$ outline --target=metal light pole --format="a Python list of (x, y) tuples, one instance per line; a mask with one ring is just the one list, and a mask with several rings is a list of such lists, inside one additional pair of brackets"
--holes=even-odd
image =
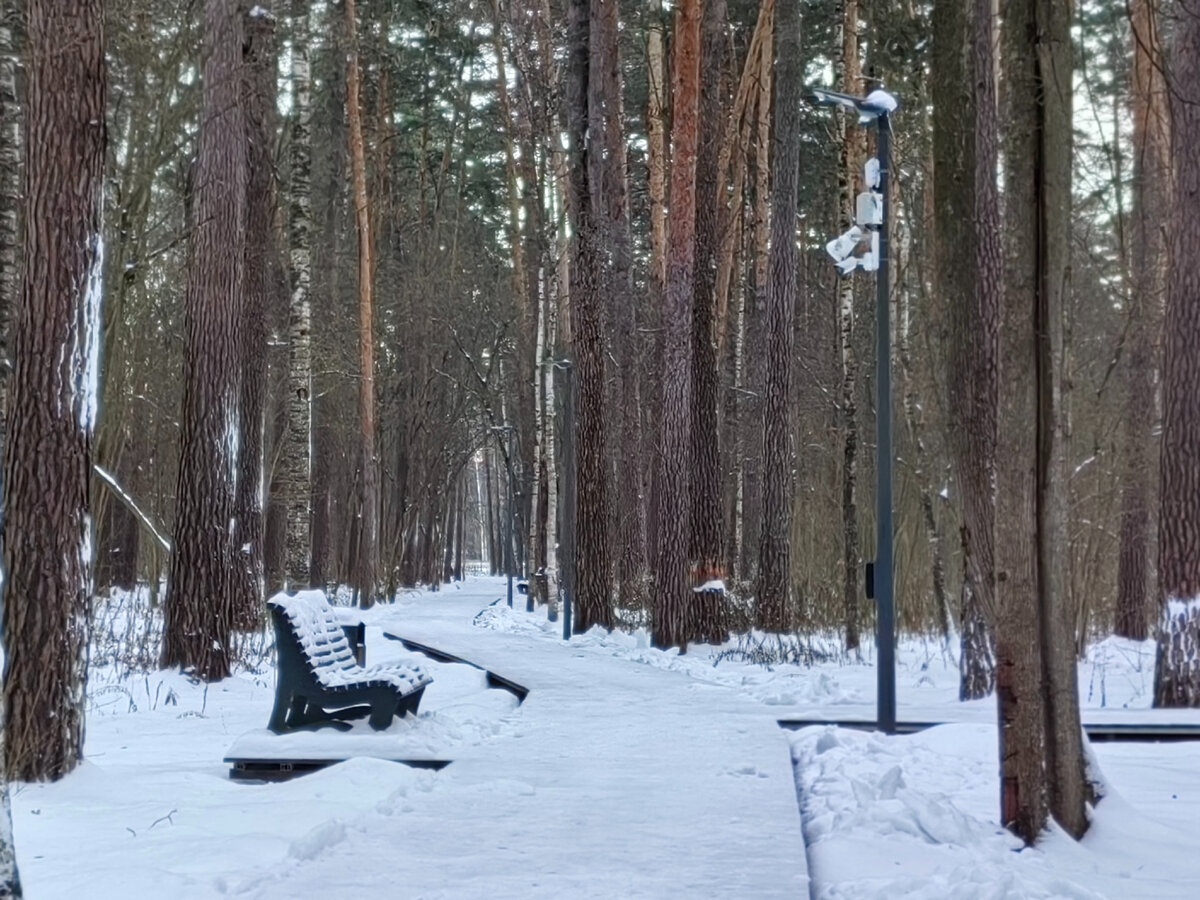
[(879, 191), (882, 196), (882, 223), (880, 227), (876, 299), (877, 455), (875, 595), (877, 604), (877, 726), (889, 735), (896, 731), (895, 642), (893, 552), (893, 482), (891, 356), (889, 255), (889, 227), (890, 121), (888, 111), (877, 116), (877, 158), (879, 162)]
[[(860, 196), (856, 212), (857, 224), (826, 247), (842, 273), (849, 276), (857, 267), (876, 272), (876, 409), (877, 415), (876, 482), (876, 560), (868, 566), (867, 593), (876, 600), (877, 684), (877, 729), (890, 734), (896, 731), (894, 571), (892, 412), (889, 237), (890, 113), (898, 107), (894, 96), (878, 89), (864, 98), (817, 88), (811, 96), (817, 105), (839, 105), (858, 112), (860, 124), (877, 123), (876, 167), (867, 166), (867, 189), (875, 194)], [(852, 256), (861, 243), (870, 240), (870, 248), (864, 257)]]

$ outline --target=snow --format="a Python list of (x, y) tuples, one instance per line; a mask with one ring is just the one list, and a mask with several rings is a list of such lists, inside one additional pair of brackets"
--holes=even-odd
[[(891, 737), (823, 726), (786, 733), (777, 718), (873, 717), (875, 669), (843, 653), (835, 636), (800, 642), (753, 634), (719, 648), (693, 647), (687, 655), (653, 649), (646, 631), (607, 634), (597, 629), (564, 643), (557, 623), (494, 603), (505, 592), (502, 579), (471, 579), (463, 587), (412, 593), (363, 613), (370, 665), (411, 660), (389, 632), (466, 658), (530, 688), (522, 705), (508, 691), (489, 689), (479, 668), (420, 660), (432, 677), (417, 718), (397, 721), (384, 732), (268, 734), (264, 729), (274, 695), (270, 658), (215, 685), (196, 684), (174, 671), (133, 674), (114, 668), (113, 654), (93, 653), (85, 764), (58, 784), (13, 785), (13, 812), (19, 861), (28, 897), (102, 900), (133, 897), (360, 898), (803, 898), (825, 898), (1166, 898), (1199, 896), (1200, 744), (1102, 744), (1092, 749), (1106, 793), (1081, 844), (1052, 831), (1033, 849), (1022, 849), (997, 824), (995, 707), (992, 701), (957, 703), (957, 663), (938, 641), (905, 640), (897, 650), (900, 717), (951, 722), (913, 736)], [(1080, 667), (1080, 695), (1089, 721), (1161, 721), (1165, 714), (1151, 710), (1154, 643), (1109, 639), (1093, 647)], [(309, 758), (356, 757), (279, 785), (232, 782), (223, 759), (233, 753), (250, 756), (286, 752)], [(442, 771), (417, 770), (385, 759), (396, 755), (453, 761)], [(818, 659), (812, 667), (766, 660), (770, 655)], [(1168, 719), (1200, 723), (1200, 711), (1171, 711)]]
[(886, 91), (877, 89), (867, 95), (865, 105), (870, 108), (877, 110), (884, 110), (888, 112), (892, 112), (896, 110), (898, 105), (897, 100), (894, 96)]
[(1195, 597), (1184, 599), (1174, 597), (1169, 599), (1162, 617), (1164, 622), (1178, 618), (1186, 619), (1195, 617), (1200, 614), (1200, 597)]

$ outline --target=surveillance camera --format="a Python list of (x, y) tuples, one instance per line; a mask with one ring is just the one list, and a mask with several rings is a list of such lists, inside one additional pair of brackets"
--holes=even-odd
[(865, 228), (878, 226), (882, 225), (883, 213), (883, 196), (879, 193), (872, 191), (857, 194), (855, 221), (857, 225)]
[(864, 174), (865, 184), (868, 190), (874, 190), (878, 188), (880, 184), (880, 176), (881, 172), (879, 160), (874, 157), (868, 159), (864, 167)]
[(835, 262), (839, 262), (851, 256), (863, 237), (863, 231), (857, 226), (852, 226), (850, 229), (835, 239), (827, 243), (826, 250)]

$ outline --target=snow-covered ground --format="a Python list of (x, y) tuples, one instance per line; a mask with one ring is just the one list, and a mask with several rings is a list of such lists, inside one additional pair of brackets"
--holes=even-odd
[[(819, 727), (791, 733), (776, 727), (777, 718), (874, 717), (873, 665), (844, 657), (833, 640), (797, 646), (821, 659), (810, 666), (756, 663), (758, 638), (681, 655), (653, 650), (645, 633), (588, 634), (563, 643), (559, 624), (490, 603), (504, 593), (500, 580), (477, 579), (436, 592), (414, 594), (366, 613), (369, 663), (407, 656), (388, 631), (473, 660), (531, 688), (524, 705), (504, 690), (489, 690), (479, 669), (421, 661), (434, 677), (416, 721), (397, 722), (385, 735), (319, 737), (327, 745), (351, 737), (359, 753), (384, 740), (411, 756), (454, 760), (439, 773), (361, 757), (280, 785), (230, 782), (224, 758), (234, 745), (261, 747), (274, 692), (270, 666), (205, 687), (169, 672), (117, 677), (112, 664), (94, 677), (84, 766), (58, 784), (12, 786), (17, 849), (28, 897), (39, 898), (488, 898), (805, 898), (832, 898), (1200, 897), (1200, 744), (1106, 744), (1093, 747), (1107, 794), (1083, 843), (1052, 833), (1037, 848), (1022, 850), (997, 825), (994, 702), (959, 704), (953, 656), (935, 642), (904, 642), (897, 656), (900, 718), (957, 722), (904, 738)], [(1093, 721), (1200, 720), (1148, 710), (1153, 672), (1152, 646), (1109, 640), (1092, 649), (1079, 674), (1086, 719)]]

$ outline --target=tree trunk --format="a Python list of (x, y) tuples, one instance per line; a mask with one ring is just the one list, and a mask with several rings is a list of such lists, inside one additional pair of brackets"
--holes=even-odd
[(246, 20), (244, 111), (248, 165), (245, 258), (245, 294), (242, 315), (242, 372), (239, 462), (235, 509), (239, 566), (233, 620), (239, 627), (252, 628), (261, 623), (265, 610), (263, 603), (264, 472), (263, 467), (264, 417), (267, 370), (267, 318), (275, 288), (276, 258), (274, 244), (275, 204), (273, 150), (275, 131), (275, 24), (268, 7), (258, 6)]
[(18, 84), (18, 45), (17, 36), (21, 23), (20, 6), (16, 3), (5, 2), (0, 7), (0, 448), (3, 444), (6, 428), (8, 382), (13, 366), (10, 331), (12, 313), (19, 301), (21, 249), (20, 219), (21, 195), (21, 107)]
[(783, 631), (791, 627), (790, 580), (790, 557), (792, 476), (790, 404), (794, 309), (796, 296), (796, 234), (800, 145), (800, 114), (803, 98), (803, 61), (800, 37), (800, 11), (798, 3), (783, 3), (777, 18), (775, 105), (770, 262), (770, 276), (767, 292), (767, 362), (763, 433), (763, 523), (760, 538), (756, 623), (762, 630)]
[[(970, 105), (974, 121), (973, 199), (975, 215), (973, 274), (973, 301), (958, 321), (966, 320), (968, 337), (963, 346), (968, 356), (959, 363), (968, 385), (965, 420), (958, 446), (966, 449), (959, 462), (964, 524), (962, 540), (965, 560), (964, 591), (960, 617), (960, 699), (977, 699), (991, 693), (995, 685), (994, 637), (991, 622), (995, 620), (996, 456), (998, 443), (999, 349), (1004, 263), (1001, 243), (1002, 217), (996, 177), (999, 155), (999, 134), (996, 85), (996, 30), (992, 0), (976, 0), (972, 55), (976, 93)], [(972, 209), (970, 197), (960, 201), (966, 209)]]
[(312, 526), (313, 470), (311, 308), (310, 294), (312, 213), (311, 208), (312, 106), (309, 49), (311, 41), (309, 26), (310, 4), (304, 0), (292, 0), (290, 11), (291, 32), (290, 71), (292, 98), (289, 150), (288, 220), (290, 297), (288, 313), (288, 367), (287, 420), (281, 457), (281, 479), (286, 499), (285, 588), (304, 589), (313, 584)]
[(187, 335), (176, 518), (165, 614), (162, 666), (180, 666), (209, 682), (227, 677), (230, 670), (234, 552), (229, 524), (233, 515), (240, 380), (240, 337), (246, 210), (247, 165), (241, 99), (243, 21), (237, 0), (206, 0), (204, 8), (203, 104), (194, 187), (192, 244), (186, 293)]
[(592, 203), (590, 154), (598, 151), (599, 136), (589, 130), (589, 100), (592, 95), (589, 80), (590, 17), (587, 0), (572, 0), (570, 5), (567, 109), (569, 138), (571, 209), (575, 234), (572, 260), (570, 292), (572, 331), (578, 362), (577, 508), (584, 512), (575, 522), (575, 631), (580, 634), (594, 625), (613, 627), (609, 570), (607, 479), (603, 414), (605, 387), (603, 341), (601, 331), (600, 253), (598, 213)]
[(1074, 637), (1066, 601), (1066, 463), (1063, 382), (1063, 327), (1068, 286), (1072, 132), (1070, 6), (1047, 0), (1020, 0), (1006, 7), (1005, 33), (1006, 71), (1010, 88), (1005, 178), (1006, 273), (1000, 359), (1001, 374), (997, 459), (997, 688), (1001, 728), (1002, 822), (1027, 842), (1035, 841), (1044, 826), (1048, 809), (1067, 832), (1080, 837), (1087, 828), (1085, 805), (1088, 798), (1078, 704)]
[(739, 395), (738, 420), (750, 426), (743, 429), (744, 449), (741, 460), (741, 519), (735, 526), (741, 533), (740, 580), (753, 582), (757, 575), (758, 552), (761, 521), (762, 430), (756, 427), (763, 415), (766, 346), (765, 319), (768, 273), (769, 197), (771, 97), (774, 59), (774, 13), (765, 26), (760, 53), (755, 123), (755, 165), (753, 255), (754, 284), (752, 302), (747, 304), (744, 326), (744, 389)]
[[(838, 280), (839, 331), (842, 368), (841, 395), (841, 418), (843, 447), (842, 478), (843, 591), (845, 639), (847, 650), (857, 650), (860, 645), (861, 615), (859, 589), (861, 558), (858, 529), (857, 488), (859, 434), (857, 404), (858, 363), (854, 341), (855, 328), (854, 281), (847, 277)], [(839, 169), (839, 213), (844, 220), (854, 215), (856, 173), (863, 159), (860, 131), (844, 116), (839, 116), (838, 130), (841, 143), (841, 163)], [(858, 40), (858, 0), (843, 0), (840, 32), (842, 38), (839, 85), (847, 93), (860, 93), (860, 70)]]
[(613, 537), (618, 547), (617, 584), (620, 605), (631, 608), (639, 604), (646, 562), (643, 530), (640, 526), (641, 480), (623, 475), (642, 468), (638, 365), (640, 360), (638, 333), (635, 328), (638, 306), (634, 294), (630, 198), (624, 125), (623, 81), (621, 73), (619, 3), (615, 0), (591, 0), (589, 134), (598, 138), (595, 150), (588, 155), (593, 171), (590, 184), (602, 241), (608, 252), (601, 255), (601, 281), (611, 327), (612, 355), (617, 363), (610, 404), (611, 471), (616, 485)]
[(692, 327), (695, 215), (695, 193), (700, 47), (700, 0), (682, 0), (677, 9), (674, 39), (671, 191), (666, 285), (663, 315), (664, 347), (661, 376), (662, 392), (657, 480), (658, 516), (658, 553), (655, 566), (653, 639), (656, 646), (686, 648), (695, 628), (690, 611), (691, 594), (687, 582), (687, 512), (688, 472), (685, 463), (689, 447), (691, 401)]
[[(722, 489), (718, 412), (719, 376), (716, 343), (716, 265), (719, 243), (719, 210), (725, 198), (718, 195), (719, 160), (724, 129), (723, 94), (726, 39), (726, 0), (709, 0), (703, 5), (699, 126), (696, 166), (696, 213), (693, 288), (690, 471), (689, 573), (693, 588), (726, 575), (722, 543)], [(720, 622), (712, 622), (699, 636), (720, 643), (728, 634)]]
[(371, 224), (366, 182), (366, 168), (361, 110), (360, 68), (354, 0), (346, 0), (346, 23), (348, 39), (347, 84), (347, 104), (351, 162), (358, 249), (359, 347), (360, 373), (359, 408), (361, 433), (360, 456), (360, 532), (355, 580), (360, 606), (365, 609), (373, 605), (377, 595), (379, 462), (376, 450), (374, 341), (373, 336), (373, 273)]
[(1172, 154), (1175, 164), (1175, 187), (1171, 204), (1170, 263), (1167, 287), (1159, 505), (1159, 587), (1160, 603), (1154, 704), (1159, 707), (1200, 707), (1200, 470), (1195, 463), (1200, 456), (1200, 358), (1195, 351), (1200, 342), (1200, 260), (1195, 251), (1200, 225), (1195, 215), (1194, 198), (1200, 190), (1200, 54), (1200, 0), (1187, 0), (1178, 4), (1179, 15), (1174, 24), (1170, 98)]
[(89, 603), (92, 585), (92, 527), (89, 515), (91, 456), (96, 413), (103, 252), (101, 232), (106, 73), (103, 49), (103, 4), (97, 0), (79, 0), (69, 4), (32, 0), (28, 6), (27, 80), (26, 206), (22, 289), (12, 322), (13, 371), (4, 450), (3, 592), (7, 777), (28, 781), (57, 780), (75, 768), (82, 753)]
[[(962, 514), (963, 583), (959, 603), (960, 666), (959, 699), (978, 699), (992, 692), (995, 678), (991, 622), (994, 615), (995, 468), (999, 295), (1003, 266), (999, 245), (999, 211), (994, 174), (997, 164), (994, 59), (995, 29), (990, 9), (975, 13), (976, 0), (941, 0), (934, 9), (934, 134), (935, 278), (940, 302), (933, 312), (934, 319), (949, 323), (941, 329), (942, 343), (950, 348), (942, 359), (949, 373), (949, 412), (946, 436), (952, 453)], [(971, 29), (975, 15), (985, 16)]]
[(1120, 538), (1115, 633), (1136, 640), (1145, 640), (1151, 617), (1148, 556), (1150, 524), (1151, 465), (1153, 459), (1157, 355), (1155, 345), (1162, 326), (1162, 305), (1166, 284), (1166, 233), (1161, 217), (1169, 202), (1168, 187), (1170, 177), (1168, 97), (1163, 76), (1163, 57), (1156, 5), (1149, 0), (1134, 0), (1130, 11), (1133, 40), (1132, 108), (1133, 126), (1133, 187), (1131, 280), (1129, 298), (1128, 350), (1124, 366), (1127, 382), (1122, 449)]

